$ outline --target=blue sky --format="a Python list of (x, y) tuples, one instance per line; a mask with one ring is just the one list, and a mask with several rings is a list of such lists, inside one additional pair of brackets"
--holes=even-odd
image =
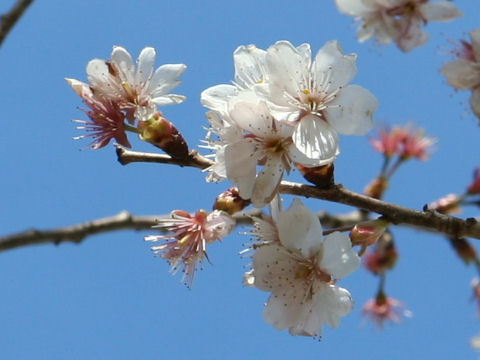
[[(186, 103), (162, 109), (194, 148), (205, 135), (206, 122), (198, 94), (206, 88), (233, 79), (232, 53), (237, 46), (252, 43), (264, 49), (278, 40), (288, 40), (297, 45), (307, 41), (316, 52), (326, 41), (337, 39), (346, 53), (358, 53), (358, 74), (354, 81), (376, 95), (380, 105), (375, 118), (377, 123), (402, 124), (413, 122), (440, 140), (430, 161), (407, 163), (394, 178), (385, 199), (415, 209), (448, 193), (463, 191), (479, 161), (477, 144), (480, 130), (468, 107), (468, 94), (453, 91), (438, 72), (441, 65), (450, 59), (444, 55), (451, 39), (465, 38), (468, 31), (478, 27), (478, 5), (465, 1), (455, 2), (465, 16), (451, 23), (432, 23), (426, 28), (432, 37), (427, 45), (404, 55), (393, 46), (381, 47), (372, 43), (358, 44), (352, 19), (337, 12), (333, 1), (175, 1), (170, 3), (154, 1), (62, 1), (34, 2), (0, 49), (2, 128), (0, 135), (1, 200), (0, 213), (0, 235), (32, 228), (53, 228), (128, 211), (134, 214), (164, 214), (178, 208), (190, 211), (211, 207), (215, 196), (228, 187), (228, 183), (208, 184), (199, 170), (148, 164), (118, 165), (112, 145), (98, 151), (82, 150), (89, 142), (71, 140), (79, 133), (70, 119), (83, 118), (80, 99), (65, 84), (64, 77), (86, 80), (85, 67), (91, 58), (108, 58), (113, 45), (124, 45), (135, 58), (145, 45), (157, 48), (157, 66), (166, 63), (185, 63), (188, 67), (176, 92), (188, 96)], [(397, 267), (387, 278), (387, 293), (404, 301), (415, 316), (402, 324), (387, 326), (379, 332), (369, 324), (362, 325), (361, 305), (376, 292), (377, 280), (362, 269), (339, 283), (351, 292), (356, 302), (354, 311), (343, 319), (338, 330), (325, 329), (322, 341), (292, 336), (272, 328), (262, 321), (262, 308), (269, 294), (242, 286), (241, 281), (247, 260), (237, 255), (249, 238), (236, 232), (208, 252), (213, 265), (205, 264), (190, 291), (168, 272), (168, 264), (153, 256), (142, 237), (152, 232), (117, 232), (89, 238), (80, 245), (68, 244), (25, 247), (0, 254), (0, 358), (6, 359), (331, 359), (476, 358), (467, 341), (480, 331), (475, 304), (470, 301), (470, 280), (476, 273), (458, 260), (443, 237), (407, 229), (392, 228), (400, 255)], [(337, 181), (358, 192), (379, 172), (382, 157), (371, 150), (366, 137), (342, 137), (340, 155), (335, 164)], [(310, 209), (346, 212), (352, 209), (322, 201), (307, 201)], [(156, 152), (155, 148), (132, 138), (133, 149)], [(0, 13), (7, 11), (12, 1), (0, 3)], [(476, 216), (475, 210), (465, 210), (462, 216)]]

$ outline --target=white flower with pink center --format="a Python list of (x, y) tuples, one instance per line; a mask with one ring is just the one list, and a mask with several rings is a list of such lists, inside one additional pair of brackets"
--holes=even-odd
[(372, 118), (378, 104), (376, 98), (367, 90), (357, 85), (348, 85), (357, 73), (355, 62), (357, 58), (355, 54), (344, 55), (337, 41), (332, 41), (325, 44), (312, 60), (310, 45), (306, 44), (295, 47), (288, 41), (280, 41), (267, 49), (266, 60), (269, 73), (268, 83), (269, 87), (268, 100), (275, 114), (282, 120), (289, 122), (294, 128), (292, 138), (296, 148), (308, 158), (332, 162), (339, 151), (338, 144), (338, 134), (353, 135), (364, 135), (372, 128), (373, 124)]
[(428, 34), (421, 28), (430, 21), (450, 21), (463, 15), (452, 3), (444, 1), (436, 2), (430, 2), (427, 0), (335, 0), (339, 11), (347, 15), (355, 17), (360, 24), (357, 33), (358, 40), (362, 42), (374, 36), (381, 44), (388, 44), (393, 40), (402, 51), (407, 52), (426, 43), (428, 39)]
[(480, 118), (480, 29), (477, 29), (470, 32), (471, 42), (462, 40), (457, 49), (452, 52), (457, 58), (457, 59), (446, 64), (441, 68), (441, 72), (446, 78), (448, 83), (453, 87), (457, 89), (468, 90), (472, 90), (472, 94), (470, 99), (470, 103), (472, 110), (477, 117)]
[(128, 119), (132, 121), (136, 118), (140, 120), (147, 120), (157, 111), (156, 106), (161, 106), (180, 103), (185, 100), (185, 96), (169, 93), (181, 83), (178, 77), (182, 75), (186, 68), (185, 64), (164, 64), (154, 71), (154, 65), (156, 53), (152, 47), (147, 47), (142, 50), (138, 58), (136, 67), (129, 52), (121, 46), (114, 46), (110, 60), (92, 59), (87, 66), (87, 74), (89, 82), (96, 93), (118, 103), (119, 107), (127, 112)]
[(171, 264), (171, 273), (176, 274), (181, 267), (183, 267), (183, 275), (182, 279), (188, 287), (191, 287), (196, 269), (197, 264), (208, 258), (206, 251), (207, 244), (220, 240), (231, 232), (235, 226), (235, 220), (225, 212), (216, 210), (209, 214), (204, 210), (200, 210), (193, 214), (180, 210), (174, 210), (169, 217), (158, 219), (159, 225), (154, 226), (172, 233), (168, 235), (154, 235), (146, 237), (145, 240), (154, 242), (164, 240), (173, 240), (160, 245), (153, 246), (152, 249), (156, 255), (165, 259)]
[(271, 293), (264, 312), (264, 320), (280, 330), (288, 328), (292, 335), (319, 337), (325, 324), (333, 328), (339, 325), (340, 317), (347, 315), (353, 309), (353, 301), (349, 292), (345, 289), (334, 285), (337, 280), (346, 276), (358, 268), (360, 264), (359, 256), (353, 251), (348, 235), (336, 232), (324, 237), (318, 217), (307, 209), (297, 198), (288, 211), (279, 212), (273, 219), (255, 220), (255, 229), (252, 233), (258, 237), (259, 243), (254, 246), (253, 269), (245, 275), (245, 283)]

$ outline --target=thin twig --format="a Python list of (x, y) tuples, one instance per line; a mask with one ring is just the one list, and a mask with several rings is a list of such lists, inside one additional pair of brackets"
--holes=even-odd
[(18, 21), (28, 7), (34, 0), (18, 0), (10, 10), (10, 11), (4, 14), (0, 18), (0, 47), (3, 42), (13, 27)]

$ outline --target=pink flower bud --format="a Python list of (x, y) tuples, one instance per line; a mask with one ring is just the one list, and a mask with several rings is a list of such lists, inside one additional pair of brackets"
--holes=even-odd
[(353, 245), (369, 246), (375, 243), (384, 233), (389, 223), (385, 220), (381, 219), (360, 223), (355, 225), (350, 234), (350, 238)]
[(239, 192), (237, 187), (232, 187), (217, 196), (213, 206), (213, 210), (221, 210), (231, 215), (242, 210), (250, 204), (250, 200), (245, 200), (239, 196)]

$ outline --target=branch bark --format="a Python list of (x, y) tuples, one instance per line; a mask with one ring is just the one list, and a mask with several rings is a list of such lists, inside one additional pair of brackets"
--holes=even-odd
[(10, 10), (10, 11), (4, 14), (0, 18), (0, 47), (3, 42), (13, 27), (18, 21), (28, 7), (34, 0), (18, 0)]
[[(279, 189), (280, 193), (320, 199), (348, 205), (379, 214), (389, 221), (394, 224), (411, 226), (426, 231), (441, 233), (453, 238), (466, 237), (480, 239), (480, 223), (474, 218), (469, 218), (465, 220), (436, 212), (431, 210), (421, 211), (411, 209), (356, 193), (345, 188), (340, 183), (325, 189), (321, 189), (313, 186), (286, 181), (282, 181)], [(195, 151), (191, 151), (192, 156), (184, 160), (176, 160), (167, 155), (135, 152), (117, 145), (118, 161), (124, 165), (133, 162), (152, 162), (194, 167), (204, 169), (214, 163)]]

